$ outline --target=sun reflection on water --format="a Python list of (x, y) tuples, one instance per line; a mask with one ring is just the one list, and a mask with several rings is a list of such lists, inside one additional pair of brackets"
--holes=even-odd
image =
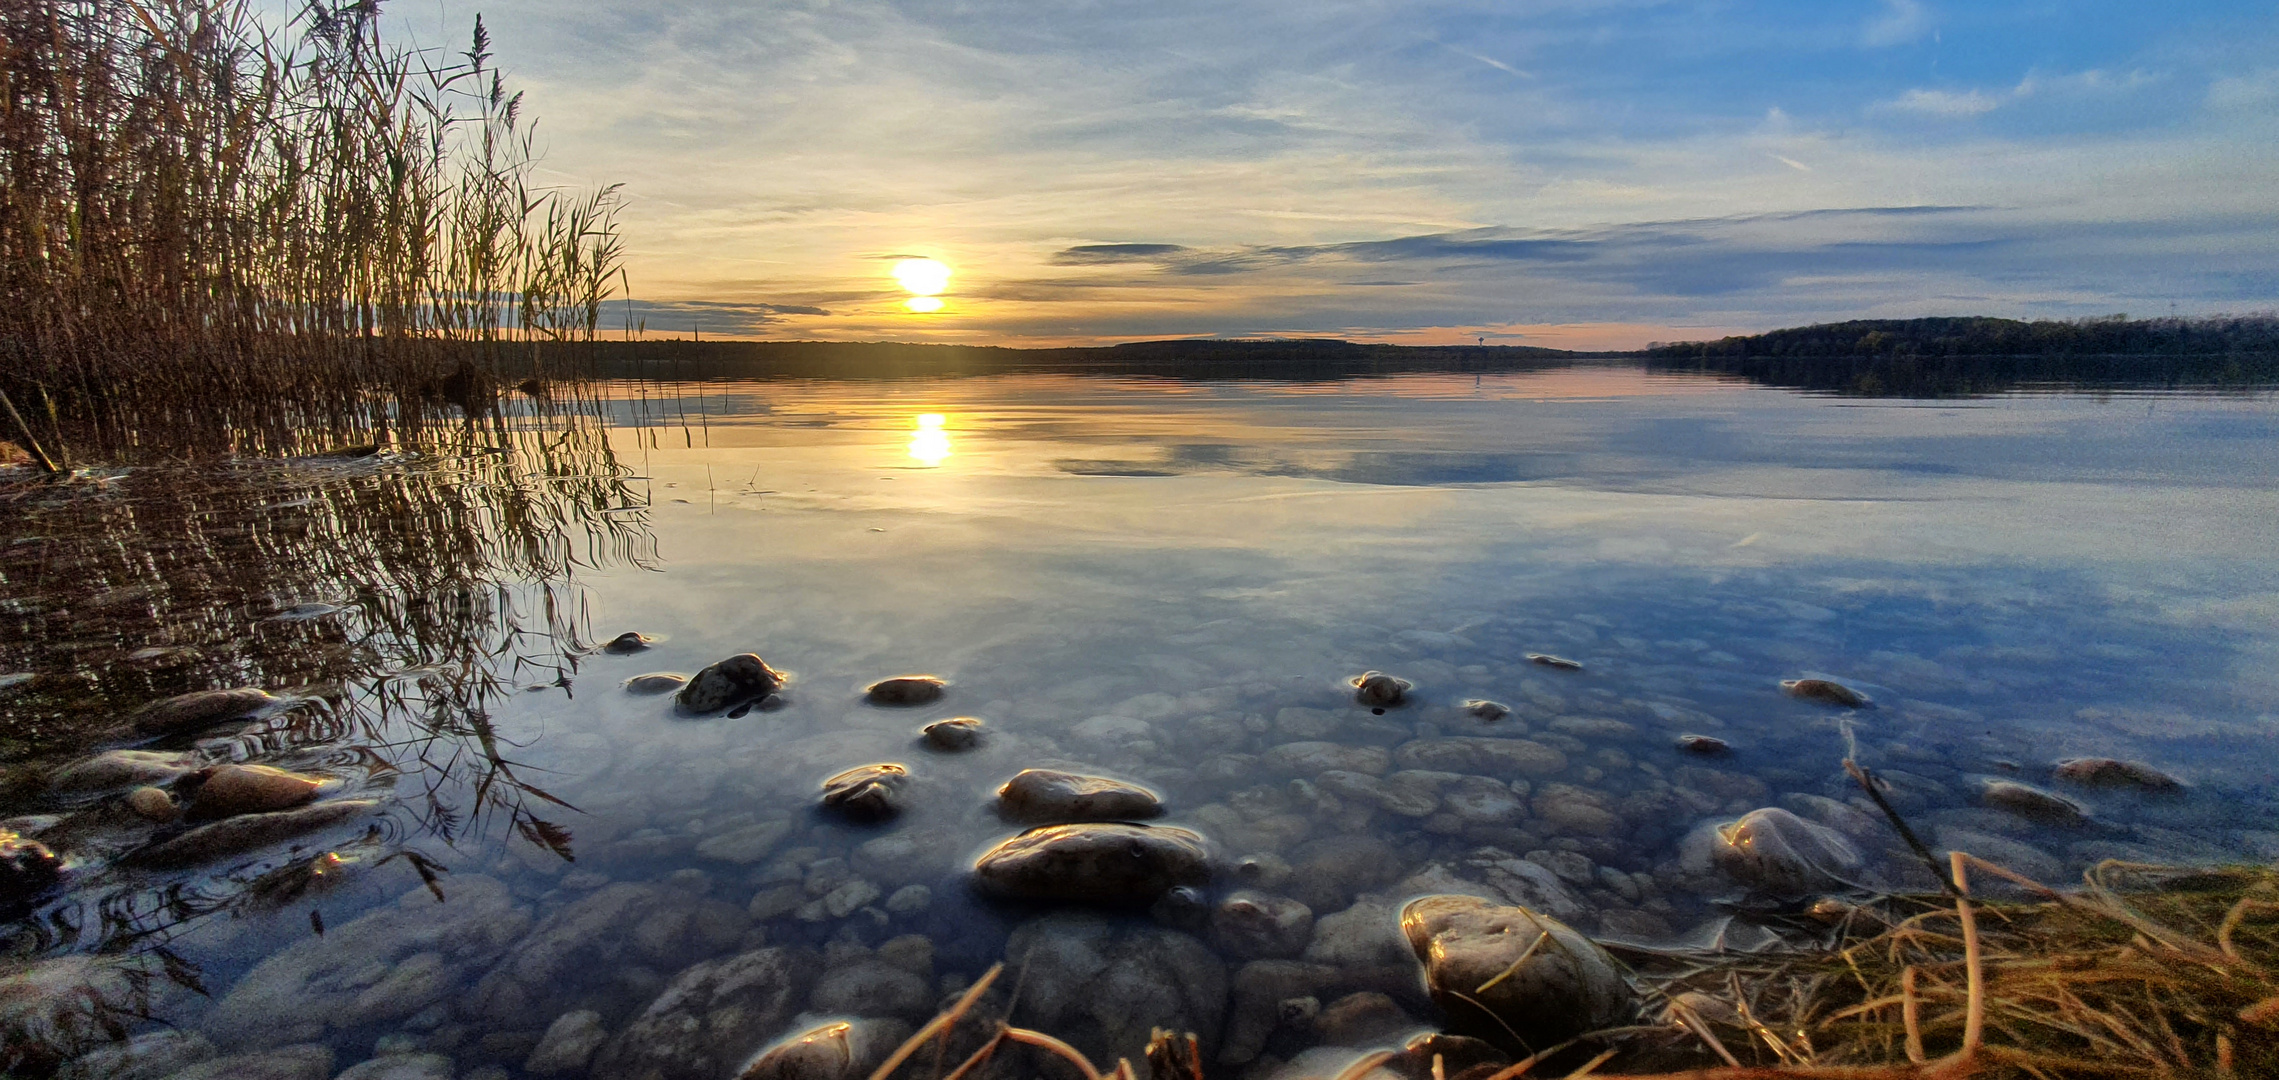
[(918, 429), (908, 445), (908, 455), (930, 467), (937, 466), (951, 454), (948, 434), (943, 430), (946, 420), (942, 414), (929, 413), (920, 415), (915, 419)]

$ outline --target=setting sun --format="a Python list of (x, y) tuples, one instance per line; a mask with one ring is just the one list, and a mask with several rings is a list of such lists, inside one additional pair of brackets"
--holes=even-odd
[(951, 268), (942, 262), (929, 258), (909, 258), (897, 261), (892, 268), (892, 275), (905, 290), (916, 296), (934, 296), (944, 291), (952, 274)]

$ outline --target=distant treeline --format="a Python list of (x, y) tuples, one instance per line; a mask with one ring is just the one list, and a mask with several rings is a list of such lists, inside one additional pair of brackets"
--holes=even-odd
[(2041, 320), (2031, 322), (1987, 317), (1940, 317), (1903, 320), (1860, 320), (1807, 326), (1710, 341), (1650, 345), (1644, 355), (1656, 359), (1774, 357), (1926, 356), (1931, 357), (2129, 356), (2196, 356), (2243, 352), (2279, 352), (2279, 315), (2264, 315), (2130, 320), (2123, 316), (2071, 321)]
[(845, 342), (701, 342), (684, 340), (593, 343), (594, 371), (605, 377), (702, 379), (754, 377), (829, 378), (898, 378), (1047, 372), (1229, 379), (1317, 379), (1411, 372), (1491, 372), (1540, 368), (1570, 361), (1579, 354), (1551, 349), (1514, 346), (1395, 346), (1328, 340), (1150, 340), (1103, 347), (1028, 349), (988, 346)]

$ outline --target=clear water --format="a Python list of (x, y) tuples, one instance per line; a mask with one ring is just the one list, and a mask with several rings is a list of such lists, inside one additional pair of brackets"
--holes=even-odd
[[(163, 952), (214, 996), (154, 988), (150, 1011), (234, 1051), (323, 1042), (345, 1066), (385, 1045), (515, 1074), (556, 1014), (592, 1007), (615, 1032), (687, 964), (764, 944), (810, 947), (820, 966), (856, 964), (906, 934), (931, 941), (934, 995), (979, 975), (1040, 910), (981, 901), (965, 881), (972, 857), (1016, 830), (993, 812), (994, 787), (1023, 767), (1050, 766), (1140, 781), (1229, 857), (1268, 853), (1302, 865), (1328, 836), (1387, 840), (1344, 887), (1309, 878), (1317, 915), (1488, 846), (1599, 866), (1572, 885), (1590, 930), (1634, 940), (1700, 941), (1733, 889), (1678, 857), (1695, 826), (1802, 795), (1857, 797), (1840, 764), (1849, 751), (1892, 781), (1894, 802), (1926, 833), (2065, 879), (2099, 859), (2278, 859), (2279, 401), (2269, 392), (2036, 393), (1945, 401), (1837, 398), (1613, 366), (1508, 375), (1408, 376), (1309, 385), (1035, 377), (606, 387), (603, 416), (571, 450), (533, 422), (466, 440), (517, 449), (248, 469), (184, 520), (243, 520), (264, 554), (311, 542), (340, 553), (191, 590), (163, 570), (121, 602), (63, 566), (10, 573), (9, 611), (40, 635), (1, 652), (14, 670), (93, 669), (106, 691), (160, 693), (254, 680), (321, 698), (253, 734), (205, 742), (203, 752), (315, 768), (386, 805), (371, 821), (304, 841), (356, 859), (344, 885), (298, 892), (259, 876), (295, 857), (281, 848), (165, 877), (103, 864), (138, 836), (116, 828), (17, 939), (20, 953)], [(1299, 740), (1387, 748), (1442, 735), (1523, 738), (1561, 751), (1563, 770), (1527, 776), (1525, 817), (1491, 827), (1391, 812), (1301, 781), (1269, 751)], [(794, 676), (778, 708), (696, 719), (619, 684), (749, 650)], [(339, 929), (421, 887), (417, 852), (446, 896), (495, 896), (502, 911), (484, 947), (378, 944)], [(561, 911), (624, 882), (655, 887), (583, 933), (611, 941), (517, 992), (495, 979)], [(818, 782), (843, 768), (890, 760), (915, 774), (902, 815), (880, 826), (816, 814)], [(2148, 798), (2053, 785), (2051, 763), (2086, 754), (2146, 761), (2187, 781), (2182, 797)], [(232, 992), (246, 971), (291, 945), (336, 979), (276, 1013)], [(1980, 782), (1997, 776), (2055, 788), (2089, 808), (2086, 825), (2041, 825), (1979, 804)], [(943, 702), (909, 710), (864, 705), (866, 683), (915, 671), (949, 680)], [(1413, 702), (1378, 715), (1354, 703), (1347, 679), (1369, 669), (1411, 679)], [(986, 720), (981, 748), (950, 756), (917, 745), (921, 724), (952, 715)], [(1782, 696), (1779, 680), (1841, 679), (1876, 702), (1855, 713)], [(1557, 784), (1583, 789), (1621, 825), (1580, 830), (1542, 811)], [(120, 657), (153, 642), (202, 648), (200, 663), (148, 675)], [(24, 517), (18, 545), (67, 553), (63, 507)], [(1870, 878), (1920, 884), (1894, 842), (1869, 840)], [(1732, 754), (1698, 759), (1675, 747), (1680, 732), (1724, 738)], [(631, 657), (588, 650), (629, 629), (658, 639)], [(1487, 725), (1458, 708), (1471, 697), (1507, 703), (1515, 715)], [(342, 1007), (382, 984), (405, 1006)], [(1580, 673), (1527, 663), (1538, 651), (1581, 661)], [(107, 499), (158, 498), (128, 474)], [(1271, 1050), (1288, 1056), (1307, 1036), (1282, 1030)], [(71, 810), (30, 793), (19, 812)], [(108, 610), (106, 631), (64, 631)]]

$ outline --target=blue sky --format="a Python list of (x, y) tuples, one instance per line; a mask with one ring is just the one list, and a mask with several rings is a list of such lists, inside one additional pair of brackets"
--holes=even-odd
[[(390, 8), (399, 34), (454, 45), (479, 9), (539, 125), (551, 179), (625, 183), (633, 286), (652, 333), (702, 325), (711, 336), (1050, 343), (1197, 335), (1323, 335), (1375, 340), (1627, 345), (1842, 318), (1964, 313), (2032, 317), (2261, 311), (2279, 304), (2279, 12), (2273, 4), (1972, 3), (1346, 2), (812, 3), (447, 1)], [(941, 313), (909, 314), (887, 268), (917, 254), (956, 269)]]

